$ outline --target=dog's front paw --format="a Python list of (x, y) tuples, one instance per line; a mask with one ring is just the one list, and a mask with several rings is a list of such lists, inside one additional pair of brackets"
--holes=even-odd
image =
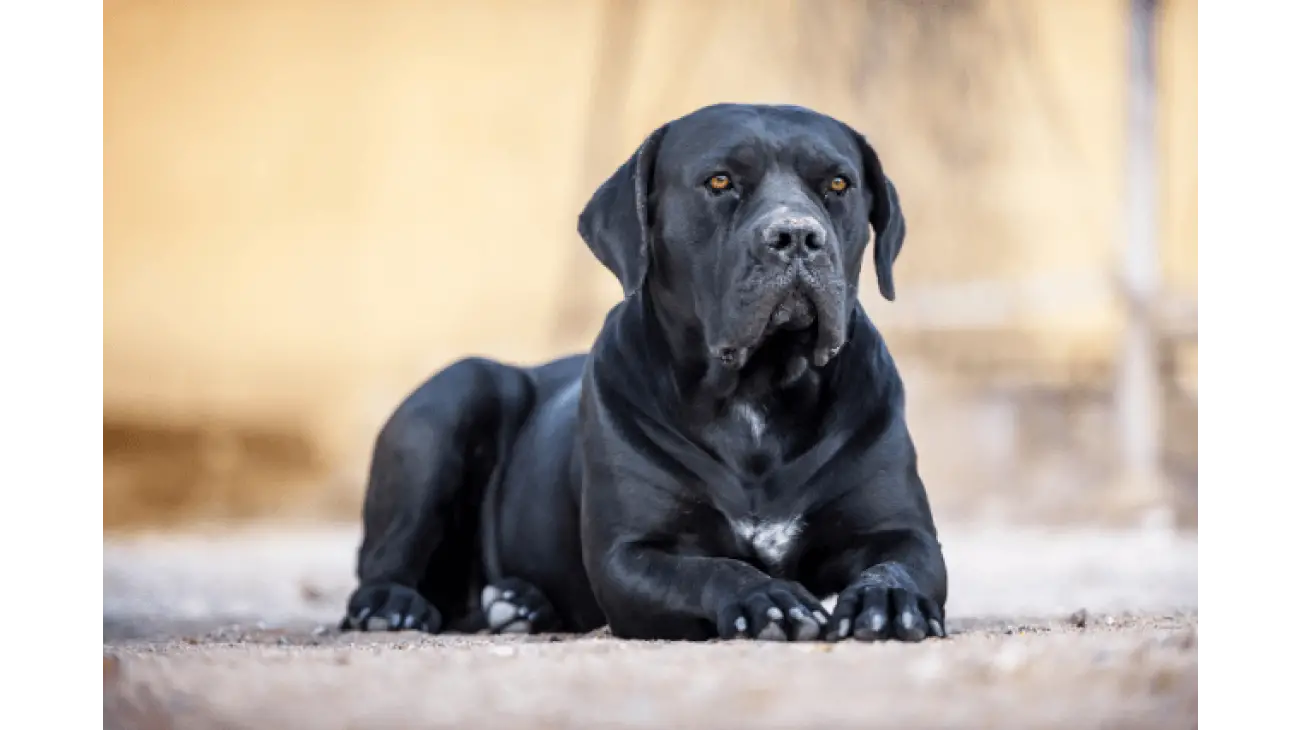
[(813, 641), (821, 638), (828, 619), (820, 603), (800, 584), (787, 581), (770, 580), (740, 593), (724, 604), (718, 613), (717, 626), (720, 638), (727, 639), (746, 637), (762, 640), (783, 641)]
[(437, 609), (415, 590), (406, 586), (386, 583), (382, 584), (361, 585), (352, 595), (348, 603), (347, 614), (341, 625), (342, 630), (381, 631), (417, 630), (434, 633), (440, 630), (443, 619)]
[(556, 628), (556, 615), (550, 603), (539, 589), (520, 579), (508, 578), (486, 586), (481, 593), (481, 605), (488, 629), (492, 633), (543, 633)]
[(840, 593), (831, 618), (831, 636), (837, 640), (851, 636), (862, 641), (877, 641), (893, 639), (915, 643), (929, 637), (942, 637), (946, 636), (943, 611), (935, 601), (921, 594), (913, 580), (901, 566), (887, 563), (871, 567), (856, 581)]

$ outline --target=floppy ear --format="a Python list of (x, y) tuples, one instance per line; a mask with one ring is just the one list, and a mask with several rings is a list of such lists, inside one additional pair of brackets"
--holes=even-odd
[(664, 125), (650, 134), (633, 155), (598, 188), (578, 218), (578, 232), (598, 260), (620, 280), (626, 297), (632, 295), (644, 282), (649, 266), (650, 226), (651, 221), (648, 198), (651, 190), (653, 170), (659, 146), (668, 126)]
[(867, 187), (871, 189), (873, 203), (869, 215), (869, 221), (875, 232), (874, 262), (880, 294), (887, 300), (892, 301), (896, 298), (893, 274), (893, 264), (901, 250), (906, 232), (906, 226), (895, 187), (884, 173), (879, 157), (873, 148), (860, 133), (850, 130), (856, 138), (863, 161)]

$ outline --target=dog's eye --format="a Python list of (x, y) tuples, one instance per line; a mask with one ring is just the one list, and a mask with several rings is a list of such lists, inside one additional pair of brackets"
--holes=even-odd
[(720, 192), (731, 189), (733, 185), (731, 178), (727, 175), (723, 174), (715, 174), (707, 182), (708, 187), (713, 191)]
[(848, 189), (849, 183), (845, 177), (841, 176), (833, 177), (828, 184), (829, 191), (836, 193), (842, 193)]

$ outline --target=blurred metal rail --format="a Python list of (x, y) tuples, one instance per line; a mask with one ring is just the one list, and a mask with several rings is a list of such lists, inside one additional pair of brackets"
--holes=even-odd
[(1115, 393), (1117, 449), (1121, 457), (1123, 487), (1138, 501), (1160, 502), (1163, 489), (1160, 459), (1161, 431), (1161, 390), (1158, 336), (1154, 315), (1161, 284), (1158, 220), (1158, 181), (1156, 151), (1156, 86), (1153, 47), (1156, 0), (1130, 0), (1128, 88), (1126, 224), (1119, 259), (1127, 309), (1123, 344), (1119, 359)]

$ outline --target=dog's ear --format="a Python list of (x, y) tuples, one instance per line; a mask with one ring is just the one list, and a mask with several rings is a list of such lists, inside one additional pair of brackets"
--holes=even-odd
[(880, 293), (887, 300), (892, 301), (896, 298), (893, 274), (893, 265), (901, 250), (906, 232), (906, 225), (895, 186), (885, 174), (879, 156), (863, 135), (849, 128), (858, 144), (864, 167), (865, 183), (872, 193), (872, 206), (869, 212), (869, 221), (875, 232), (874, 264)]
[(578, 218), (578, 232), (599, 261), (619, 279), (627, 297), (643, 285), (649, 268), (651, 212), (649, 206), (654, 167), (659, 146), (667, 129), (666, 124), (650, 134), (633, 155), (598, 188)]

